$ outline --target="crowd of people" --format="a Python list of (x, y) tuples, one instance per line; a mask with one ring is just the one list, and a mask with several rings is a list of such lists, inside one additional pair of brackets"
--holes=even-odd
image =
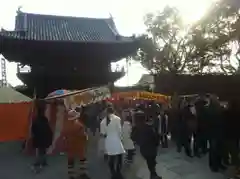
[[(170, 140), (176, 144), (177, 152), (181, 152), (183, 148), (185, 153), (189, 157), (201, 157), (209, 153), (209, 167), (214, 172), (218, 172), (227, 169), (227, 167), (233, 165), (236, 169), (236, 173), (235, 178), (239, 177), (238, 169), (239, 165), (239, 141), (238, 118), (240, 114), (238, 110), (238, 103), (233, 100), (223, 105), (215, 95), (204, 95), (191, 98), (187, 98), (183, 97), (178, 100), (177, 105), (158, 104), (152, 101), (123, 108), (115, 107), (113, 104), (107, 103), (98, 104), (98, 107), (88, 115), (85, 109), (80, 108), (75, 110), (68, 111), (68, 120), (64, 125), (66, 126), (63, 135), (66, 146), (66, 153), (68, 157), (68, 169), (69, 179), (85, 179), (89, 178), (86, 167), (86, 150), (87, 140), (86, 128), (90, 128), (94, 135), (98, 128), (104, 143), (104, 157), (108, 164), (112, 179), (123, 179), (122, 168), (123, 164), (130, 165), (133, 163), (136, 149), (139, 149), (139, 153), (145, 160), (150, 173), (150, 179), (163, 179), (156, 173), (156, 159), (159, 147), (168, 148)], [(51, 145), (52, 133), (46, 119), (40, 107), (37, 119), (32, 126), (32, 134), (34, 147), (38, 149), (38, 153), (36, 161), (33, 166), (35, 170), (48, 165), (45, 156), (47, 148)], [(75, 171), (75, 163), (80, 163)]]
[[(239, 141), (240, 133), (238, 129), (239, 124), (238, 119), (240, 116), (240, 112), (238, 109), (238, 101), (233, 99), (227, 102), (221, 102), (216, 95), (206, 94), (208, 95), (195, 95), (192, 97), (181, 97), (175, 106), (166, 106), (153, 102), (149, 102), (144, 104), (138, 105), (133, 109), (129, 107), (129, 115), (124, 114), (119, 114), (122, 118), (125, 124), (123, 127), (131, 124), (131, 135), (128, 131), (128, 139), (133, 140), (136, 145), (140, 147), (140, 152), (147, 164), (152, 178), (162, 178), (157, 175), (155, 170), (157, 150), (159, 145), (164, 148), (168, 148), (168, 141), (171, 140), (176, 144), (177, 152), (181, 152), (183, 148), (185, 153), (189, 157), (195, 157), (200, 158), (208, 154), (209, 162), (209, 167), (212, 172), (221, 172), (227, 170), (231, 165), (234, 169), (234, 178), (240, 178), (239, 171)], [(128, 148), (124, 146), (124, 137), (123, 139), (123, 146), (128, 152)], [(122, 130), (125, 137), (126, 130)]]
[(239, 150), (239, 129), (238, 131), (240, 113), (238, 109), (238, 104), (237, 99), (222, 103), (215, 95), (203, 95), (201, 96), (196, 96), (193, 98), (187, 99), (183, 98), (178, 104), (179, 105), (177, 109), (170, 108), (168, 113), (171, 124), (170, 131), (173, 139), (176, 143), (178, 153), (183, 147), (187, 156), (192, 157), (201, 157), (209, 153), (209, 168), (214, 172), (218, 172), (226, 170), (230, 166), (235, 166), (235, 178), (239, 178)]

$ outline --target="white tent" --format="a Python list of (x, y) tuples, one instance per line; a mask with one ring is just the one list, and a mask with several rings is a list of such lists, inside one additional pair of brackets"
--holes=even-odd
[(144, 86), (147, 85), (154, 84), (154, 79), (153, 75), (145, 74), (143, 75), (142, 76), (140, 80), (139, 80), (137, 84), (140, 85)]
[(0, 90), (0, 103), (9, 103), (26, 102), (31, 101), (32, 99), (24, 95), (10, 87), (1, 87)]

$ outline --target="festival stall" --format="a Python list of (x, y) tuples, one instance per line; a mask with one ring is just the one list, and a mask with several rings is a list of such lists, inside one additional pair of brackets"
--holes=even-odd
[(130, 100), (128, 101), (137, 100), (139, 101), (144, 100), (151, 101), (155, 101), (159, 103), (165, 104), (169, 103), (170, 99), (170, 97), (161, 94), (148, 92), (144, 91), (133, 91), (129, 92), (123, 92), (113, 93), (110, 99), (108, 100), (112, 102), (122, 100)]
[(0, 88), (0, 123), (1, 121), (0, 130), (0, 142), (14, 141), (21, 140), (25, 140), (27, 135), (28, 135), (29, 119), (29, 115), (31, 110), (31, 103), (32, 99), (28, 97), (23, 95), (12, 88), (10, 87), (4, 87)]
[[(50, 154), (58, 153), (64, 151), (62, 139), (62, 133), (64, 126), (64, 121), (66, 120), (67, 116), (67, 112), (71, 109), (75, 109), (75, 108), (80, 106), (84, 106), (101, 101), (110, 97), (110, 91), (107, 87), (103, 86), (103, 87), (96, 88), (92, 88), (76, 91), (58, 90), (50, 94), (44, 99), (47, 103), (46, 110), (46, 115), (49, 120), (50, 125), (53, 131), (53, 141), (51, 146), (48, 151), (49, 155)], [(28, 146), (28, 151), (29, 149), (29, 144)]]
[(169, 96), (161, 95), (163, 94), (154, 93), (143, 91), (131, 91), (129, 92), (123, 92), (113, 93), (111, 97), (111, 98), (108, 99), (108, 101), (114, 104), (118, 114), (119, 115), (123, 118), (125, 118), (125, 116), (129, 115), (129, 111), (130, 109), (134, 109), (137, 104), (141, 104), (146, 105), (148, 104), (148, 101), (154, 101), (159, 104), (162, 104), (163, 109), (164, 108), (168, 108), (170, 101), (171, 98)]

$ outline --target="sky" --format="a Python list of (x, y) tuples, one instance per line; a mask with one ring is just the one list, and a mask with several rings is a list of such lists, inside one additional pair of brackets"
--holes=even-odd
[[(146, 0), (82, 0), (67, 0), (69, 1), (61, 0), (8, 0), (2, 2), (0, 8), (0, 27), (9, 30), (14, 30), (15, 17), (17, 9), (21, 6), (23, 12), (69, 16), (86, 17), (108, 17), (112, 16), (121, 35), (130, 36), (134, 34), (140, 34), (145, 31), (145, 27), (143, 23), (143, 18), (146, 13), (151, 12), (160, 11), (167, 5), (174, 6), (178, 8), (186, 24), (190, 24), (197, 21), (205, 14), (212, 2), (217, 0)], [(135, 62), (129, 65), (129, 73), (123, 78), (116, 82), (116, 85), (121, 86), (126, 86), (133, 85), (138, 82), (142, 75), (148, 72), (140, 64)], [(7, 63), (7, 76), (8, 82), (14, 86), (22, 83), (16, 78), (16, 63)], [(120, 66), (126, 66), (125, 61), (118, 62)], [(116, 67), (116, 64), (112, 65)]]

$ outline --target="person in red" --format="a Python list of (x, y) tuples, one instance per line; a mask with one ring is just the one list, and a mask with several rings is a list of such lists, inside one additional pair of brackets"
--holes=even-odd
[[(69, 179), (89, 179), (89, 177), (86, 170), (86, 152), (87, 140), (87, 136), (85, 132), (85, 128), (82, 122), (82, 120), (80, 114), (74, 110), (70, 110), (68, 113), (68, 117), (65, 121), (63, 133), (65, 147), (68, 159), (68, 173)], [(78, 165), (76, 167), (76, 164), (80, 164)]]

